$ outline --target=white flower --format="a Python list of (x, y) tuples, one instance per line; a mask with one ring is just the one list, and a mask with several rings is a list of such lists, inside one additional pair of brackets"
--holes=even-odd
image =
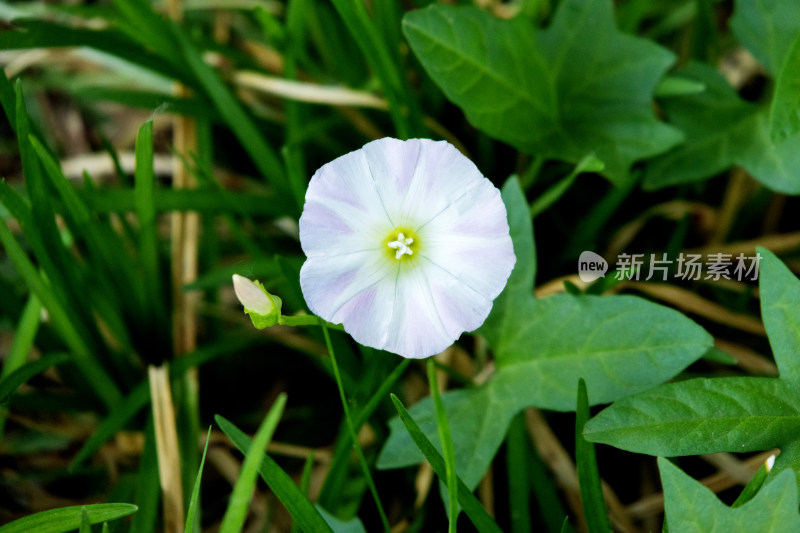
[(361, 344), (413, 358), (423, 358), (443, 351), (464, 332), (479, 328), (489, 314), (494, 299), (502, 290), (515, 263), (505, 207), (498, 190), (480, 172), (475, 165), (448, 142), (419, 139), (404, 141), (384, 137), (321, 167), (310, 181), (299, 226), (301, 246), (308, 258), (300, 273), (301, 288), (311, 311), (329, 322), (339, 323)]

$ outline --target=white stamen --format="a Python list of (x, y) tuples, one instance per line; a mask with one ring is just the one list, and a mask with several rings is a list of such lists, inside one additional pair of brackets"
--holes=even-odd
[(397, 239), (397, 240), (388, 243), (388, 246), (396, 250), (395, 258), (399, 260), (404, 254), (411, 255), (413, 254), (413, 250), (408, 246), (413, 243), (413, 237), (405, 238), (404, 233), (399, 233)]

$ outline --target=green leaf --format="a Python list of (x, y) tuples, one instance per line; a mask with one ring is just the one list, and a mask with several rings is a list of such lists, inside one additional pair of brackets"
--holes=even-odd
[(798, 33), (784, 61), (776, 82), (775, 94), (769, 111), (769, 126), (771, 139), (777, 143), (791, 137), (797, 137), (800, 132), (800, 33)]
[(618, 32), (614, 22), (612, 4), (609, 0), (568, 0), (562, 2), (549, 28), (535, 33), (523, 16), (503, 21), (475, 8), (457, 8), (438, 4), (408, 13), (403, 20), (403, 30), (413, 50), (425, 68), (451, 101), (460, 106), (472, 124), (483, 131), (528, 153), (575, 162), (593, 151), (606, 165), (603, 174), (615, 183), (629, 182), (628, 171), (634, 161), (660, 153), (681, 140), (680, 132), (658, 121), (652, 111), (652, 96), (657, 83), (675, 58), (671, 53), (656, 44)]
[(319, 506), (315, 506), (317, 510), (330, 527), (335, 533), (366, 533), (366, 529), (360, 519), (356, 517), (346, 521), (341, 520), (329, 513)]
[(665, 458), (658, 458), (658, 464), (664, 490), (666, 518), (670, 531), (685, 533), (748, 533), (756, 531), (760, 533), (778, 533), (790, 531), (800, 531), (800, 515), (797, 508), (798, 494), (794, 477), (786, 471), (777, 477), (770, 483), (761, 489), (752, 500), (739, 507), (731, 508), (722, 503), (712, 491), (687, 475)]
[(70, 360), (69, 354), (52, 354), (33, 361), (24, 365), (0, 380), (0, 404), (6, 403), (12, 394), (24, 383), (34, 376), (53, 366), (59, 365)]
[(511, 178), (504, 184), (501, 193), (507, 212), (510, 233), (516, 258), (516, 262), (505, 288), (495, 300), (491, 312), (479, 331), (493, 344), (509, 332), (508, 323), (516, 312), (516, 300), (532, 297), (534, 280), (536, 273), (536, 253), (533, 235), (533, 228), (525, 195), (517, 178)]
[(167, 313), (162, 301), (159, 248), (158, 223), (153, 199), (155, 195), (155, 182), (153, 152), (153, 120), (148, 120), (139, 128), (135, 145), (135, 175), (134, 202), (139, 225), (139, 258), (145, 283), (144, 289), (156, 315), (156, 319), (163, 324), (167, 319)]
[(84, 506), (81, 510), (81, 520), (79, 528), (79, 533), (91, 533), (91, 523), (87, 509)]
[(199, 497), (202, 474), (206, 457), (211, 434), (211, 427), (209, 427), (205, 444), (202, 456), (198, 470), (190, 499), (184, 531), (184, 533), (193, 533), (195, 529), (195, 523), (197, 519), (199, 504)]
[(773, 254), (764, 248), (757, 248), (758, 252), (762, 257), (759, 268), (759, 286), (761, 293), (761, 308), (763, 320), (781, 379), (794, 382), (800, 382), (800, 280)]
[(659, 384), (673, 377), (704, 354), (712, 345), (713, 338), (690, 319), (678, 312), (634, 296), (577, 296), (559, 294), (540, 300), (530, 299), (521, 304), (508, 322), (508, 333), (490, 344), (494, 351), (498, 370), (491, 383), (494, 388), (503, 389), (512, 397), (524, 398), (526, 405), (569, 412), (574, 409), (574, 391), (580, 377), (584, 378), (591, 393), (590, 404), (605, 403)]
[(800, 485), (800, 439), (796, 439), (780, 447), (781, 452), (776, 459), (773, 467), (770, 473), (773, 476), (780, 472), (789, 469), (793, 471), (797, 481)]
[(797, 35), (797, 22), (800, 18), (800, 3), (791, 1), (777, 0), (738, 0), (735, 4), (736, 8), (730, 22), (731, 27), (738, 38), (770, 73), (777, 75), (792, 43)]
[(519, 148), (534, 151), (536, 140), (531, 135), (542, 135), (557, 119), (555, 86), (549, 82), (548, 66), (537, 50), (537, 45), (531, 26), (522, 18), (501, 20), (475, 8), (459, 8), (437, 4), (408, 13), (403, 17), (402, 29), (415, 54), (449, 99), (461, 107), (472, 124), (492, 135)]
[(741, 99), (722, 76), (712, 67), (694, 63), (681, 70), (680, 75), (706, 85), (706, 92), (699, 94), (667, 99), (662, 104), (669, 121), (683, 131), (687, 137), (684, 144), (648, 162), (643, 183), (645, 189), (654, 189), (706, 179), (735, 165), (741, 165), (755, 178), (773, 190), (790, 194), (800, 193), (800, 152), (797, 148), (800, 135), (791, 136), (775, 144), (769, 136), (768, 111)]
[(282, 393), (277, 398), (258, 430), (253, 441), (252, 445), (246, 454), (239, 477), (235, 485), (220, 527), (220, 533), (239, 533), (243, 528), (250, 504), (259, 469), (265, 454), (265, 450), (271, 439), (283, 413), (286, 402), (286, 395)]
[[(330, 527), (325, 521), (319, 512), (281, 467), (272, 459), (268, 455), (264, 455), (258, 472), (262, 478), (289, 512), (292, 517), (304, 531), (324, 532), (333, 533)], [(241, 452), (246, 454), (251, 446), (250, 439), (239, 429), (223, 417), (216, 415), (215, 420), (221, 429)]]
[(800, 428), (800, 392), (795, 384), (780, 379), (764, 378), (733, 377), (731, 378), (695, 379), (660, 386), (635, 395), (620, 399), (594, 417), (586, 426), (584, 434), (588, 440), (611, 445), (624, 450), (660, 456), (675, 456), (725, 452), (739, 452), (758, 451), (781, 446), (796, 439)]
[(94, 524), (117, 519), (131, 514), (137, 511), (137, 506), (125, 503), (108, 503), (106, 504), (96, 504), (81, 506), (73, 506), (39, 512), (25, 517), (4, 525), (0, 527), (0, 533), (29, 533), (33, 531), (37, 533), (65, 533), (79, 528), (81, 524), (81, 515), (84, 510), (88, 514), (90, 523)]
[(34, 294), (30, 295), (14, 331), (13, 340), (9, 348), (6, 356), (0, 369), (0, 379), (5, 379), (10, 374), (25, 364), (28, 355), (33, 347), (41, 321), (41, 315), (42, 307), (38, 299)]
[[(603, 403), (653, 387), (671, 378), (704, 354), (711, 345), (712, 339), (704, 330), (678, 312), (632, 296), (615, 296), (611, 297), (557, 295), (538, 301), (531, 299), (508, 320), (509, 330), (514, 332), (493, 345), (498, 371), (489, 382), (480, 387), (449, 392), (443, 398), (455, 445), (456, 460), (463, 480), (472, 488), (481, 479), (504, 437), (508, 425), (515, 414), (526, 407), (534, 406), (550, 410), (569, 411), (575, 408), (574, 391), (580, 378), (584, 377), (591, 391), (591, 404)], [(396, 468), (418, 463), (421, 459), (395, 418), (390, 423), (391, 434), (378, 459), (379, 468)], [(411, 411), (429, 440), (439, 445), (434, 411), (428, 398), (411, 407)]]
[[(454, 450), (459, 476), (469, 489), (475, 489), (503, 440), (511, 420), (518, 410), (519, 403), (524, 403), (524, 398), (508, 398), (497, 394), (497, 388), (488, 386), (457, 390), (441, 395), (453, 440)], [(402, 421), (394, 417), (389, 423), (391, 433), (378, 458), (377, 467), (381, 469), (400, 468), (420, 463), (425, 459), (414, 443), (414, 439), (404, 428)], [(442, 449), (438, 431), (435, 411), (431, 398), (427, 397), (413, 406), (409, 411), (427, 439), (433, 443), (440, 454)]]
[[(446, 479), (446, 465), (442, 456), (426, 436), (397, 397), (392, 394), (391, 398), (398, 412), (400, 418), (414, 442), (431, 465), (437, 476), (442, 480)], [(467, 486), (459, 478), (458, 483), (458, 500), (464, 511), (476, 527), (483, 533), (501, 532), (499, 528)]]
[(630, 296), (606, 297), (558, 295), (537, 301), (532, 295), (535, 264), (533, 238), (524, 196), (516, 181), (509, 181), (503, 190), (517, 262), (506, 288), (496, 300), (491, 313), (481, 330), (495, 353), (499, 373), (490, 382), (500, 397), (504, 388), (511, 398), (526, 399), (510, 401), (514, 410), (533, 405), (544, 408), (560, 410), (574, 410), (574, 390), (580, 377), (584, 377), (592, 393), (591, 404), (602, 403), (666, 381), (701, 356), (711, 345), (712, 339), (704, 330), (676, 311)]
[(603, 495), (594, 446), (583, 437), (583, 429), (590, 416), (587, 390), (585, 382), (581, 379), (578, 386), (578, 397), (576, 413), (576, 463), (582, 506), (588, 530), (592, 533), (607, 533), (612, 530), (610, 525)]

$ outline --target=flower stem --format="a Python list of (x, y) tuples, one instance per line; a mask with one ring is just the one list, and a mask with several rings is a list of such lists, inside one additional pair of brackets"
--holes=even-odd
[(377, 507), (384, 529), (388, 533), (392, 530), (382, 505), (365, 457), (362, 449), (359, 443), (345, 393), (343, 384), (328, 330), (326, 323), (320, 319), (318, 319), (322, 329), (326, 344), (330, 357), (342, 404), (347, 425), (357, 456), (368, 486)]
[(443, 449), (446, 469), (446, 482), (448, 490), (449, 502), (449, 533), (456, 533), (456, 526), (458, 515), (458, 481), (455, 460), (455, 454), (446, 414), (436, 379), (434, 358), (430, 357), (427, 361), (429, 384), (436, 412), (438, 430)]
[(282, 325), (293, 326), (306, 326), (310, 325), (315, 326), (321, 326), (336, 330), (343, 331), (343, 328), (341, 324), (332, 324), (327, 322), (315, 315), (280, 315), (278, 323)]

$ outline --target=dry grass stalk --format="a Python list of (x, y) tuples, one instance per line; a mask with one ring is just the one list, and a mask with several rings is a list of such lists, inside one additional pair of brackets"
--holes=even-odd
[(175, 414), (170, 386), (168, 366), (159, 367), (149, 366), (148, 371), (155, 430), (156, 446), (158, 461), (159, 475), (164, 501), (165, 532), (169, 533), (173, 532), (180, 533), (184, 528), (184, 514), (180, 459)]

